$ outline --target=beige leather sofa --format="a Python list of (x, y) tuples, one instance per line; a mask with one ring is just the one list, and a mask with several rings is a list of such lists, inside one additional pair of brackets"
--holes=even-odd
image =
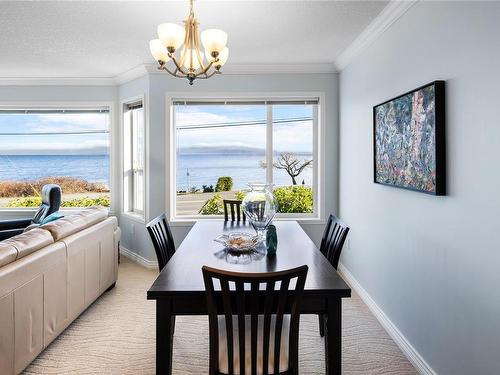
[(76, 214), (68, 216), (0, 242), (0, 375), (18, 374), (76, 318), (105, 291), (113, 287), (117, 279), (118, 242), (121, 234), (115, 217), (108, 217), (107, 211), (100, 209), (88, 209)]

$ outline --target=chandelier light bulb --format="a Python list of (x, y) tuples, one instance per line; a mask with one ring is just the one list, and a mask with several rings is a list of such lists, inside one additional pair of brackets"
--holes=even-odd
[(201, 40), (204, 47), (209, 53), (216, 52), (220, 53), (226, 46), (228, 37), (226, 32), (216, 29), (206, 29), (201, 34)]
[(185, 29), (179, 25), (172, 23), (163, 23), (158, 26), (157, 30), (159, 39), (161, 40), (165, 47), (170, 48), (177, 49), (182, 46), (185, 38)]
[[(184, 48), (182, 54), (186, 53), (186, 56), (184, 62), (184, 66), (187, 70), (191, 68), (191, 56), (193, 61), (192, 68), (196, 70), (200, 67), (200, 63), (197, 56), (196, 50), (192, 49), (188, 49)], [(201, 59), (203, 60), (204, 55), (200, 50)]]
[(166, 48), (160, 39), (154, 39), (149, 42), (150, 51), (153, 57), (156, 61), (160, 61), (164, 63), (165, 63), (170, 59), (168, 55), (168, 52)]

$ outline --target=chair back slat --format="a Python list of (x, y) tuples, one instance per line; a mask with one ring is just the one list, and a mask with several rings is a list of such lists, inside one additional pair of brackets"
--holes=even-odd
[(332, 265), (337, 270), (342, 249), (346, 238), (349, 231), (349, 227), (342, 221), (332, 214), (329, 217), (324, 233), (322, 238), (320, 250)]
[[(238, 273), (214, 269), (206, 266), (202, 268), (206, 291), (210, 331), (210, 374), (235, 374), (235, 369), (242, 375), (247, 373), (252, 374), (262, 373), (264, 375), (273, 374), (298, 374), (298, 337), (300, 306), (308, 269), (306, 265), (290, 270), (264, 274)], [(282, 349), (282, 335), (285, 313), (290, 315), (288, 343), (288, 368), (284, 371), (280, 368)], [(219, 329), (225, 329), (226, 347), (219, 352)], [(223, 353), (227, 353), (227, 369), (219, 369), (219, 356)], [(214, 280), (219, 281), (220, 289), (214, 289)], [(270, 369), (270, 356), (272, 352), (273, 361)], [(262, 345), (258, 344), (259, 336), (262, 340)], [(237, 332), (237, 343), (235, 343), (235, 332)], [(221, 316), (226, 322), (221, 323)], [(247, 354), (250, 355), (247, 363)], [(226, 327), (218, 327), (222, 324)], [(294, 354), (297, 358), (292, 358)]]
[(233, 321), (232, 316), (233, 316), (231, 304), (229, 282), (227, 279), (220, 279), (221, 288), (222, 294), (224, 315), (225, 315), (226, 336), (228, 359), (228, 370), (230, 374), (234, 373), (234, 354)]
[[(233, 222), (238, 221), (246, 221), (246, 217), (245, 214), (241, 208), (242, 201), (238, 200), (223, 200), (224, 214), (224, 219), (226, 222), (229, 221)], [(230, 218), (229, 216), (230, 213)]]
[(252, 375), (257, 375), (257, 358), (258, 320), (258, 316), (259, 304), (258, 302), (260, 283), (255, 281), (251, 283), (251, 328), (251, 363)]
[(275, 287), (275, 281), (269, 281), (266, 285), (266, 295), (264, 308), (263, 341), (263, 367), (262, 371), (263, 375), (268, 375), (269, 359), (269, 346), (271, 330), (271, 318), (272, 312), (273, 294)]
[[(238, 338), (245, 337), (245, 308), (244, 287), (244, 283), (240, 280), (236, 282), (236, 288), (237, 308), (238, 330)], [(246, 356), (245, 357), (246, 350), (245, 346), (246, 344), (246, 340), (239, 339), (239, 368), (240, 374), (245, 374)]]
[(275, 329), (274, 355), (274, 373), (277, 374), (279, 373), (280, 358), (281, 350), (281, 340), (283, 321), (283, 317), (285, 312), (287, 291), (288, 291), (290, 280), (286, 279), (281, 282), (280, 291), (276, 316)]
[(158, 262), (159, 270), (161, 271), (173, 255), (175, 252), (175, 247), (173, 237), (165, 214), (162, 214), (148, 223), (146, 226), (149, 234), (151, 238), (156, 254)]

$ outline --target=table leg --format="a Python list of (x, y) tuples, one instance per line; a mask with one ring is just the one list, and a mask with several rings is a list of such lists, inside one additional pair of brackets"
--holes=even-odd
[(167, 299), (158, 299), (156, 302), (156, 375), (171, 375), (172, 369), (173, 334), (175, 323), (175, 316), (171, 314), (171, 301)]
[(342, 312), (341, 307), (342, 299), (337, 297), (336, 299), (332, 297), (327, 299), (327, 310), (325, 326), (325, 350), (326, 372), (327, 375), (341, 375), (342, 333)]

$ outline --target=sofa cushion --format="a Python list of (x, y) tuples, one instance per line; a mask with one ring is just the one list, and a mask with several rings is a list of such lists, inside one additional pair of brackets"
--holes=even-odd
[(38, 228), (35, 228), (31, 230), (10, 238), (1, 242), (4, 245), (9, 245), (13, 246), (17, 250), (16, 259), (19, 259), (36, 251), (44, 247), (53, 243), (54, 241), (51, 235), (48, 231)]
[(106, 209), (94, 208), (89, 208), (68, 216), (59, 219), (44, 225), (40, 227), (50, 232), (54, 240), (58, 241), (63, 238), (78, 232), (102, 221), (108, 216), (108, 212)]
[(12, 262), (16, 260), (17, 255), (17, 251), (15, 247), (11, 244), (1, 240), (0, 245), (0, 267), (1, 267)]

